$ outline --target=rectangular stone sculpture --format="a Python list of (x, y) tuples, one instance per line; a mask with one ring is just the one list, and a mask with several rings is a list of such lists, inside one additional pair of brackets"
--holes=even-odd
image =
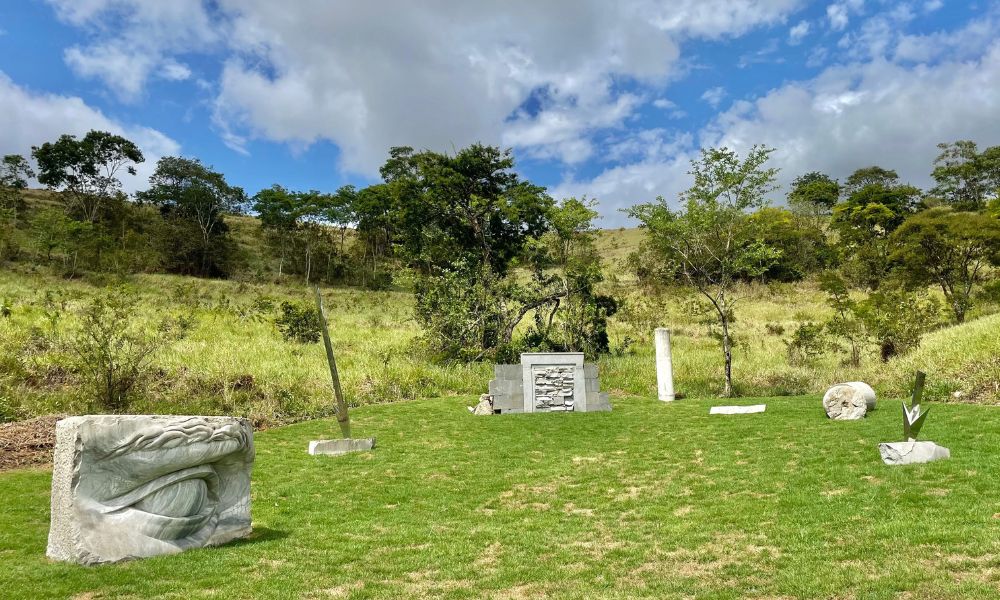
[(65, 418), (57, 423), (51, 499), (51, 518), (47, 554), (52, 559), (88, 565), (181, 552), (188, 549), (221, 544), (251, 533), (250, 498), (250, 479), (254, 456), (252, 428), (246, 419), (227, 417), (126, 415), (96, 415)]
[(600, 392), (596, 364), (584, 364), (584, 355), (580, 353), (523, 353), (519, 365), (495, 365), (495, 379), (489, 383), (489, 393), (494, 412), (502, 414), (544, 412), (578, 412), (611, 411), (607, 393)]

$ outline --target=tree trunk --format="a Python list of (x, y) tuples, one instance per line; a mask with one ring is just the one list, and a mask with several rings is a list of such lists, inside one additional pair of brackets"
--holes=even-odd
[(733, 397), (732, 374), (732, 366), (731, 343), (728, 324), (728, 318), (724, 312), (720, 312), (723, 335), (723, 350), (725, 362), (725, 378), (724, 389), (722, 395), (724, 397)]

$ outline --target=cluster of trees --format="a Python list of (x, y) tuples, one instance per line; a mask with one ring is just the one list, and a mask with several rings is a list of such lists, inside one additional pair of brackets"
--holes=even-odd
[[(169, 156), (159, 159), (147, 189), (130, 197), (123, 192), (122, 178), (133, 175), (144, 158), (139, 148), (125, 137), (93, 130), (81, 139), (67, 134), (33, 149), (34, 169), (23, 156), (6, 156), (0, 175), (0, 189), (7, 246), (3, 258), (54, 263), (70, 276), (84, 270), (124, 272), (161, 271), (207, 277), (226, 277), (241, 267), (242, 256), (230, 232), (231, 215), (253, 211), (260, 219), (262, 237), (251, 250), (270, 254), (278, 278), (293, 274), (309, 285), (320, 281), (357, 283), (376, 288), (386, 287), (401, 269), (415, 275), (416, 316), (427, 329), (430, 346), (443, 358), (465, 360), (510, 355), (526, 348), (581, 350), (594, 354), (608, 350), (607, 318), (618, 309), (615, 300), (596, 291), (604, 275), (594, 245), (594, 203), (585, 199), (556, 202), (541, 188), (516, 175), (511, 152), (478, 144), (449, 155), (403, 147), (392, 148), (381, 170), (382, 182), (360, 189), (347, 185), (331, 193), (291, 190), (276, 184), (251, 196), (196, 159)], [(22, 193), (32, 177), (55, 192), (47, 202), (37, 201), (29, 212)], [(528, 334), (515, 341), (517, 326), (531, 314), (535, 318)]]
[[(165, 272), (207, 277), (227, 277), (237, 273), (267, 278), (272, 264), (279, 279), (288, 274), (301, 275), (307, 284), (319, 279), (331, 283), (359, 279), (386, 284), (386, 278), (374, 278), (364, 272), (365, 252), (354, 258), (344, 242), (354, 218), (354, 205), (368, 200), (370, 195), (346, 186), (334, 194), (291, 192), (276, 185), (250, 198), (242, 188), (229, 184), (224, 175), (196, 159), (171, 156), (160, 158), (146, 190), (130, 196), (123, 191), (123, 179), (136, 176), (136, 167), (146, 159), (137, 145), (126, 137), (95, 130), (80, 138), (67, 134), (32, 149), (33, 164), (21, 155), (7, 155), (0, 165), (0, 260), (53, 264), (69, 277), (84, 272)], [(254, 229), (241, 247), (230, 233), (231, 216), (257, 210), (263, 226), (263, 241)], [(51, 196), (35, 196), (35, 202), (25, 202), (27, 186), (33, 178), (54, 192)]]
[[(164, 271), (215, 277), (228, 273), (233, 246), (227, 238), (224, 214), (237, 211), (247, 203), (243, 190), (227, 184), (223, 176), (193, 159), (167, 156), (159, 160), (147, 190), (130, 198), (123, 190), (122, 177), (136, 175), (136, 166), (146, 160), (137, 145), (123, 136), (95, 130), (80, 138), (69, 134), (31, 149), (36, 168), (20, 155), (4, 156), (0, 179), (0, 195), (4, 213), (4, 259), (60, 263), (65, 273), (71, 276), (83, 270), (109, 272)], [(55, 192), (50, 201), (43, 201), (30, 212), (23, 193), (31, 177)]]
[(730, 149), (706, 149), (692, 165), (693, 186), (682, 195), (678, 209), (662, 198), (627, 209), (649, 233), (648, 243), (630, 259), (641, 280), (654, 284), (685, 282), (699, 291), (718, 320), (725, 365), (724, 395), (732, 395), (730, 327), (741, 281), (793, 281), (818, 273), (836, 316), (826, 325), (807, 324), (793, 335), (792, 349), (807, 354), (818, 345), (817, 338), (824, 329), (849, 351), (849, 361), (857, 365), (865, 341), (873, 341), (884, 360), (917, 344), (920, 334), (937, 321), (934, 302), (925, 294), (930, 286), (940, 287), (954, 322), (963, 322), (982, 285), (1000, 263), (1000, 146), (980, 152), (972, 141), (942, 144), (932, 174), (937, 186), (926, 192), (900, 181), (896, 172), (875, 165), (857, 170), (842, 183), (823, 173), (811, 172), (795, 179), (787, 196), (788, 209), (768, 207), (768, 195), (775, 190), (776, 169), (765, 166), (772, 149), (756, 146), (742, 159)]
[[(80, 270), (161, 271), (222, 278), (245, 266), (245, 258), (230, 233), (231, 215), (253, 211), (262, 226), (251, 251), (266, 254), (274, 275), (300, 277), (304, 283), (349, 282), (382, 289), (402, 270), (413, 275), (417, 318), (425, 328), (430, 347), (443, 359), (502, 360), (528, 349), (584, 351), (591, 355), (609, 351), (607, 321), (618, 309), (618, 300), (602, 292), (603, 269), (595, 244), (595, 203), (585, 198), (557, 201), (515, 172), (511, 151), (479, 144), (448, 154), (395, 146), (381, 169), (381, 182), (360, 189), (347, 185), (331, 193), (291, 190), (276, 184), (251, 196), (196, 159), (166, 156), (158, 161), (148, 189), (129, 198), (123, 191), (121, 177), (133, 176), (145, 157), (133, 142), (112, 133), (93, 131), (81, 138), (67, 135), (33, 149), (34, 166), (22, 156), (6, 156), (0, 164), (0, 258), (59, 262), (68, 275)], [(842, 182), (815, 171), (795, 179), (787, 195), (787, 207), (769, 206), (778, 171), (766, 165), (773, 149), (756, 146), (743, 158), (730, 149), (705, 149), (692, 164), (693, 183), (675, 205), (662, 198), (626, 210), (649, 232), (648, 241), (629, 261), (643, 284), (688, 284), (699, 291), (718, 322), (725, 365), (724, 394), (731, 394), (732, 324), (740, 283), (752, 281), (795, 281), (820, 275), (837, 317), (821, 327), (810, 324), (792, 339), (804, 356), (820, 329), (841, 341), (856, 363), (864, 340), (875, 340), (884, 359), (913, 345), (920, 328), (901, 324), (900, 315), (932, 313), (925, 295), (929, 286), (940, 287), (955, 322), (963, 321), (1000, 258), (1000, 146), (980, 151), (972, 141), (943, 144), (933, 168), (934, 188), (925, 192), (900, 180), (896, 172), (876, 166), (859, 169)], [(27, 210), (23, 192), (32, 178), (54, 190), (55, 201)]]

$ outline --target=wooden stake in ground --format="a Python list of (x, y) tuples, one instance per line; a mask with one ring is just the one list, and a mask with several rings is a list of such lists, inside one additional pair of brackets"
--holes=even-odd
[(315, 289), (316, 298), (323, 339), (336, 401), (335, 412), (344, 438), (351, 438), (350, 421), (347, 404), (343, 396), (336, 362), (320, 291), (318, 285)]

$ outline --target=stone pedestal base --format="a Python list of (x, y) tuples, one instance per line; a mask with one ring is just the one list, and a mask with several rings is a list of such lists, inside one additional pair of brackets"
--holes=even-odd
[(375, 445), (375, 438), (364, 438), (361, 439), (312, 440), (309, 444), (308, 453), (311, 455), (339, 455), (361, 451), (369, 451), (373, 449)]
[(911, 441), (909, 442), (879, 443), (879, 451), (883, 462), (888, 465), (901, 465), (925, 463), (937, 460), (950, 458), (950, 450), (929, 441)]

